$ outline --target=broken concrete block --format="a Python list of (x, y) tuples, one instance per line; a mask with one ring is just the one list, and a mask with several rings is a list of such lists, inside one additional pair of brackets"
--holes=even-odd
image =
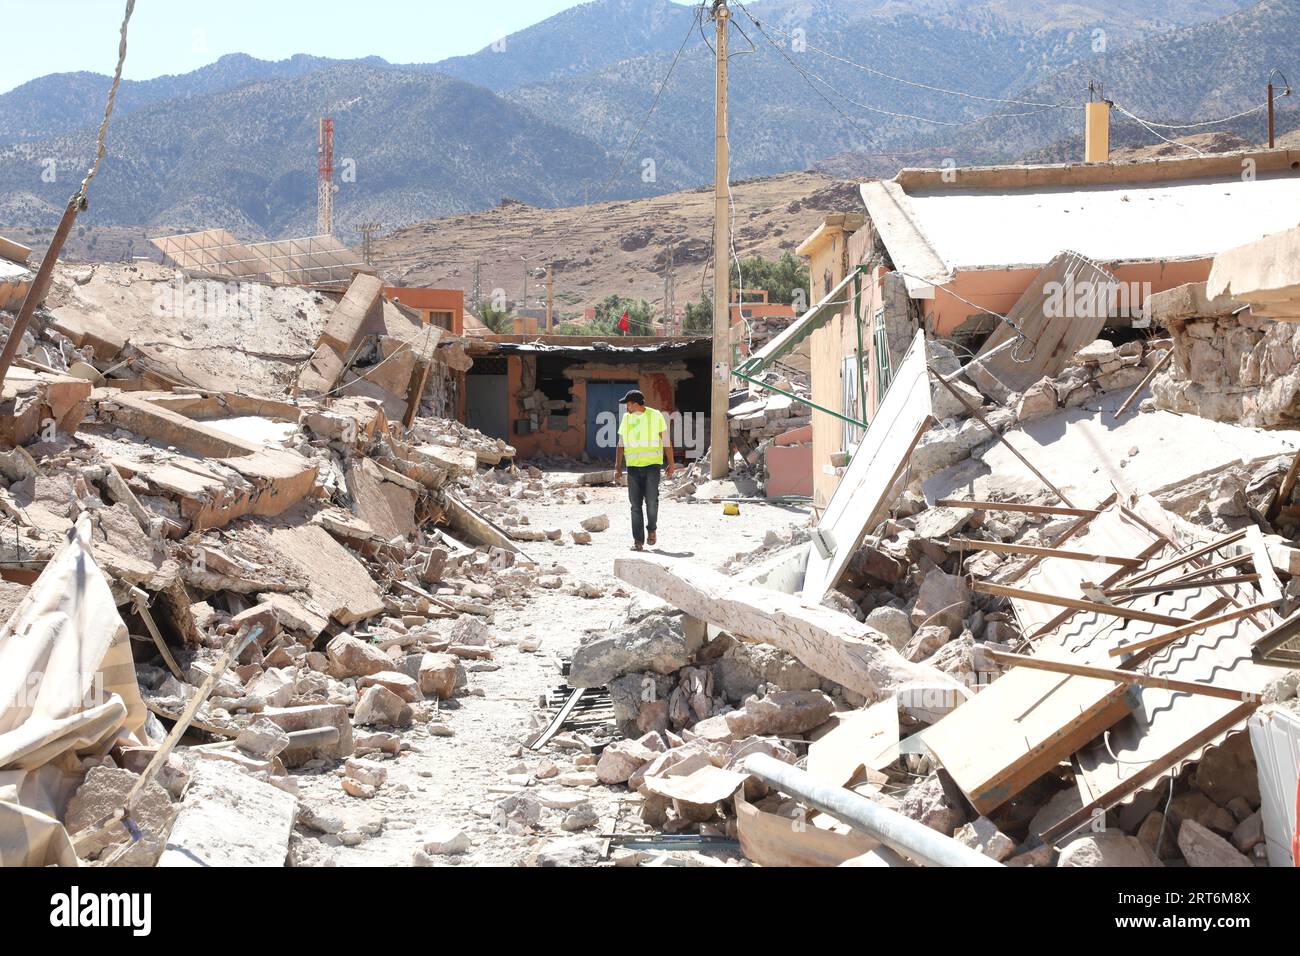
[(910, 619), (912, 624), (918, 627), (927, 624), (945, 626), (954, 632), (960, 631), (965, 618), (970, 614), (971, 606), (970, 592), (964, 578), (957, 575), (950, 575), (936, 568), (928, 573), (922, 582)]
[(1062, 848), (1057, 863), (1057, 867), (1154, 867), (1163, 865), (1154, 855), (1149, 848), (1136, 838), (1117, 831), (1106, 831), (1099, 833), (1086, 835), (1073, 840)]
[(596, 766), (596, 774), (601, 783), (610, 784), (625, 784), (629, 778), (655, 758), (656, 753), (637, 741), (627, 739), (616, 741), (603, 749)]
[(290, 746), (279, 755), (286, 767), (294, 767), (312, 759), (338, 760), (351, 755), (355, 747), (351, 720), (344, 705), (327, 703), (302, 705), (282, 708), (269, 706), (263, 710), (260, 716), (274, 723), (289, 734), (296, 731), (332, 729), (336, 732), (331, 739), (298, 746), (291, 741)]
[(1241, 821), (1232, 833), (1231, 840), (1237, 850), (1245, 854), (1264, 842), (1263, 819), (1261, 813), (1257, 811)]
[(919, 627), (911, 639), (901, 652), (902, 656), (908, 661), (917, 662), (924, 661), (936, 652), (951, 639), (951, 633), (948, 627), (930, 624)]
[(610, 520), (607, 515), (601, 514), (583, 519), (580, 523), (583, 530), (590, 532), (602, 532), (608, 529), (610, 525)]
[(423, 847), (424, 852), (433, 855), (457, 855), (467, 853), (473, 848), (469, 837), (463, 830), (448, 826), (438, 826), (430, 834)]
[(959, 842), (1000, 862), (1006, 859), (1014, 852), (1016, 845), (1014, 841), (999, 830), (993, 822), (984, 816), (979, 818), (958, 828), (953, 837)]
[(441, 700), (447, 700), (454, 696), (455, 691), (467, 683), (467, 678), (463, 667), (456, 656), (448, 653), (425, 653), (420, 660), (418, 675), (419, 689), (427, 696), (436, 697)]
[[(69, 803), (64, 824), (71, 835), (98, 823), (109, 814), (120, 809), (141, 776), (128, 770), (98, 766), (92, 767)], [(176, 812), (165, 790), (156, 782), (149, 782), (133, 807), (132, 820), (140, 828), (141, 838), (114, 865), (147, 867), (155, 865), (164, 849)], [(127, 841), (129, 837), (123, 827), (117, 826), (106, 830), (80, 851), (83, 858), (96, 859), (108, 848)]]
[(357, 759), (348, 759), (344, 765), (344, 776), (365, 785), (376, 788), (382, 787), (387, 781), (387, 769), (380, 764), (369, 761)]
[(402, 727), (410, 726), (413, 721), (413, 712), (409, 704), (384, 686), (376, 685), (367, 688), (360, 696), (353, 715), (354, 724)]
[(575, 688), (600, 687), (625, 674), (646, 671), (664, 674), (674, 673), (689, 663), (690, 656), (680, 618), (662, 613), (649, 614), (625, 630), (584, 641), (574, 652), (570, 669), (569, 684)]
[(1253, 866), (1250, 860), (1236, 849), (1230, 842), (1193, 820), (1189, 819), (1184, 821), (1178, 831), (1178, 846), (1189, 867), (1249, 867)]
[(241, 730), (235, 742), (238, 749), (263, 759), (270, 759), (277, 756), (289, 746), (290, 740), (288, 733), (272, 721), (263, 717), (260, 717)]
[(762, 735), (784, 735), (804, 733), (826, 722), (834, 711), (834, 705), (830, 698), (817, 689), (796, 691), (777, 691), (760, 698), (752, 698), (741, 708), (725, 715), (727, 727), (735, 737)]
[(230, 624), (235, 632), (256, 626), (262, 626), (262, 631), (258, 639), (258, 643), (265, 647), (279, 632), (280, 623), (274, 607), (268, 603), (260, 603), (237, 614), (231, 619)]
[(286, 791), (252, 777), (231, 763), (203, 761), (195, 767), (192, 781), (158, 865), (162, 867), (216, 867), (283, 866), (288, 855), (289, 841), (297, 811), (297, 800)]
[(873, 609), (866, 615), (865, 624), (885, 635), (894, 648), (900, 650), (906, 646), (912, 637), (913, 629), (906, 612), (901, 609), (889, 606), (881, 606)]
[(392, 659), (375, 645), (347, 634), (341, 634), (330, 641), (325, 648), (332, 667), (339, 678), (356, 677), (377, 673), (391, 669), (393, 663)]
[(391, 691), (404, 701), (411, 703), (418, 703), (424, 701), (424, 696), (418, 683), (415, 679), (405, 674), (390, 670), (370, 674), (358, 679), (357, 686), (360, 691), (372, 686), (382, 686)]

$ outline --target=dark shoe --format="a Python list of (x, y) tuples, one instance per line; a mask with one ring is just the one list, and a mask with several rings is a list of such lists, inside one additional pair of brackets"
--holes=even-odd
[(652, 546), (656, 545), (657, 541), (657, 537), (656, 532), (652, 531), (648, 533), (647, 543)]
[(634, 542), (632, 550), (637, 551), (643, 551), (644, 549), (642, 542)]

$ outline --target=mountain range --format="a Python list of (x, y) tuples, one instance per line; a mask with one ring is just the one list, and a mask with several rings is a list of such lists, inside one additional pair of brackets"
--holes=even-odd
[[(386, 228), (494, 206), (506, 197), (538, 207), (655, 196), (711, 181), (713, 158), (713, 25), (698, 7), (661, 0), (595, 0), (564, 11), (473, 54), (432, 64), (393, 65), (377, 56), (343, 62), (304, 55), (273, 63), (233, 54), (191, 73), (123, 83), (103, 167), (83, 221), (93, 226), (146, 225), (161, 232), (220, 226), (248, 239), (315, 232), (315, 148), (318, 117), (335, 117), (336, 232), (351, 239), (359, 222), (378, 221)], [(1113, 0), (915, 0), (761, 0), (734, 4), (730, 46), (732, 177), (738, 179), (816, 167), (866, 176), (951, 157), (961, 162), (1013, 161), (1076, 137), (1089, 81), (1134, 114), (1155, 122), (1192, 122), (1258, 107), (1269, 68), (1300, 77), (1293, 35), (1300, 24), (1300, 0), (1158, 0), (1140, 5)], [(108, 79), (86, 72), (45, 75), (0, 96), (0, 225), (46, 226), (55, 220), (89, 161)], [(1263, 119), (1257, 112), (1223, 128), (1259, 140)], [(1159, 140), (1119, 113), (1116, 135)], [(1294, 109), (1282, 109), (1281, 128), (1296, 126)]]

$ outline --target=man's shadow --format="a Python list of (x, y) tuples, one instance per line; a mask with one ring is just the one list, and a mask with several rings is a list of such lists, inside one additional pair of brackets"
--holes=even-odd
[(658, 548), (647, 548), (647, 553), (651, 553), (663, 556), (678, 558), (695, 557), (695, 552), (688, 551), (680, 552), (673, 552)]

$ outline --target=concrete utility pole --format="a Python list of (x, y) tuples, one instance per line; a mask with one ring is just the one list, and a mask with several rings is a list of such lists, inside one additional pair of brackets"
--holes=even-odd
[(728, 182), (729, 172), (727, 48), (730, 12), (725, 0), (714, 0), (712, 15), (716, 25), (716, 108), (714, 270), (713, 309), (710, 463), (711, 479), (726, 477), (730, 470), (729, 426), (727, 416), (730, 386), (729, 297), (729, 268), (730, 228), (728, 202)]
[(546, 309), (545, 330), (548, 334), (552, 332), (554, 327), (553, 322), (553, 263), (548, 263), (546, 276), (547, 288), (547, 300)]
[(333, 118), (321, 117), (319, 121), (318, 138), (318, 214), (317, 232), (322, 235), (332, 235), (333, 229), (333, 143), (334, 129)]

